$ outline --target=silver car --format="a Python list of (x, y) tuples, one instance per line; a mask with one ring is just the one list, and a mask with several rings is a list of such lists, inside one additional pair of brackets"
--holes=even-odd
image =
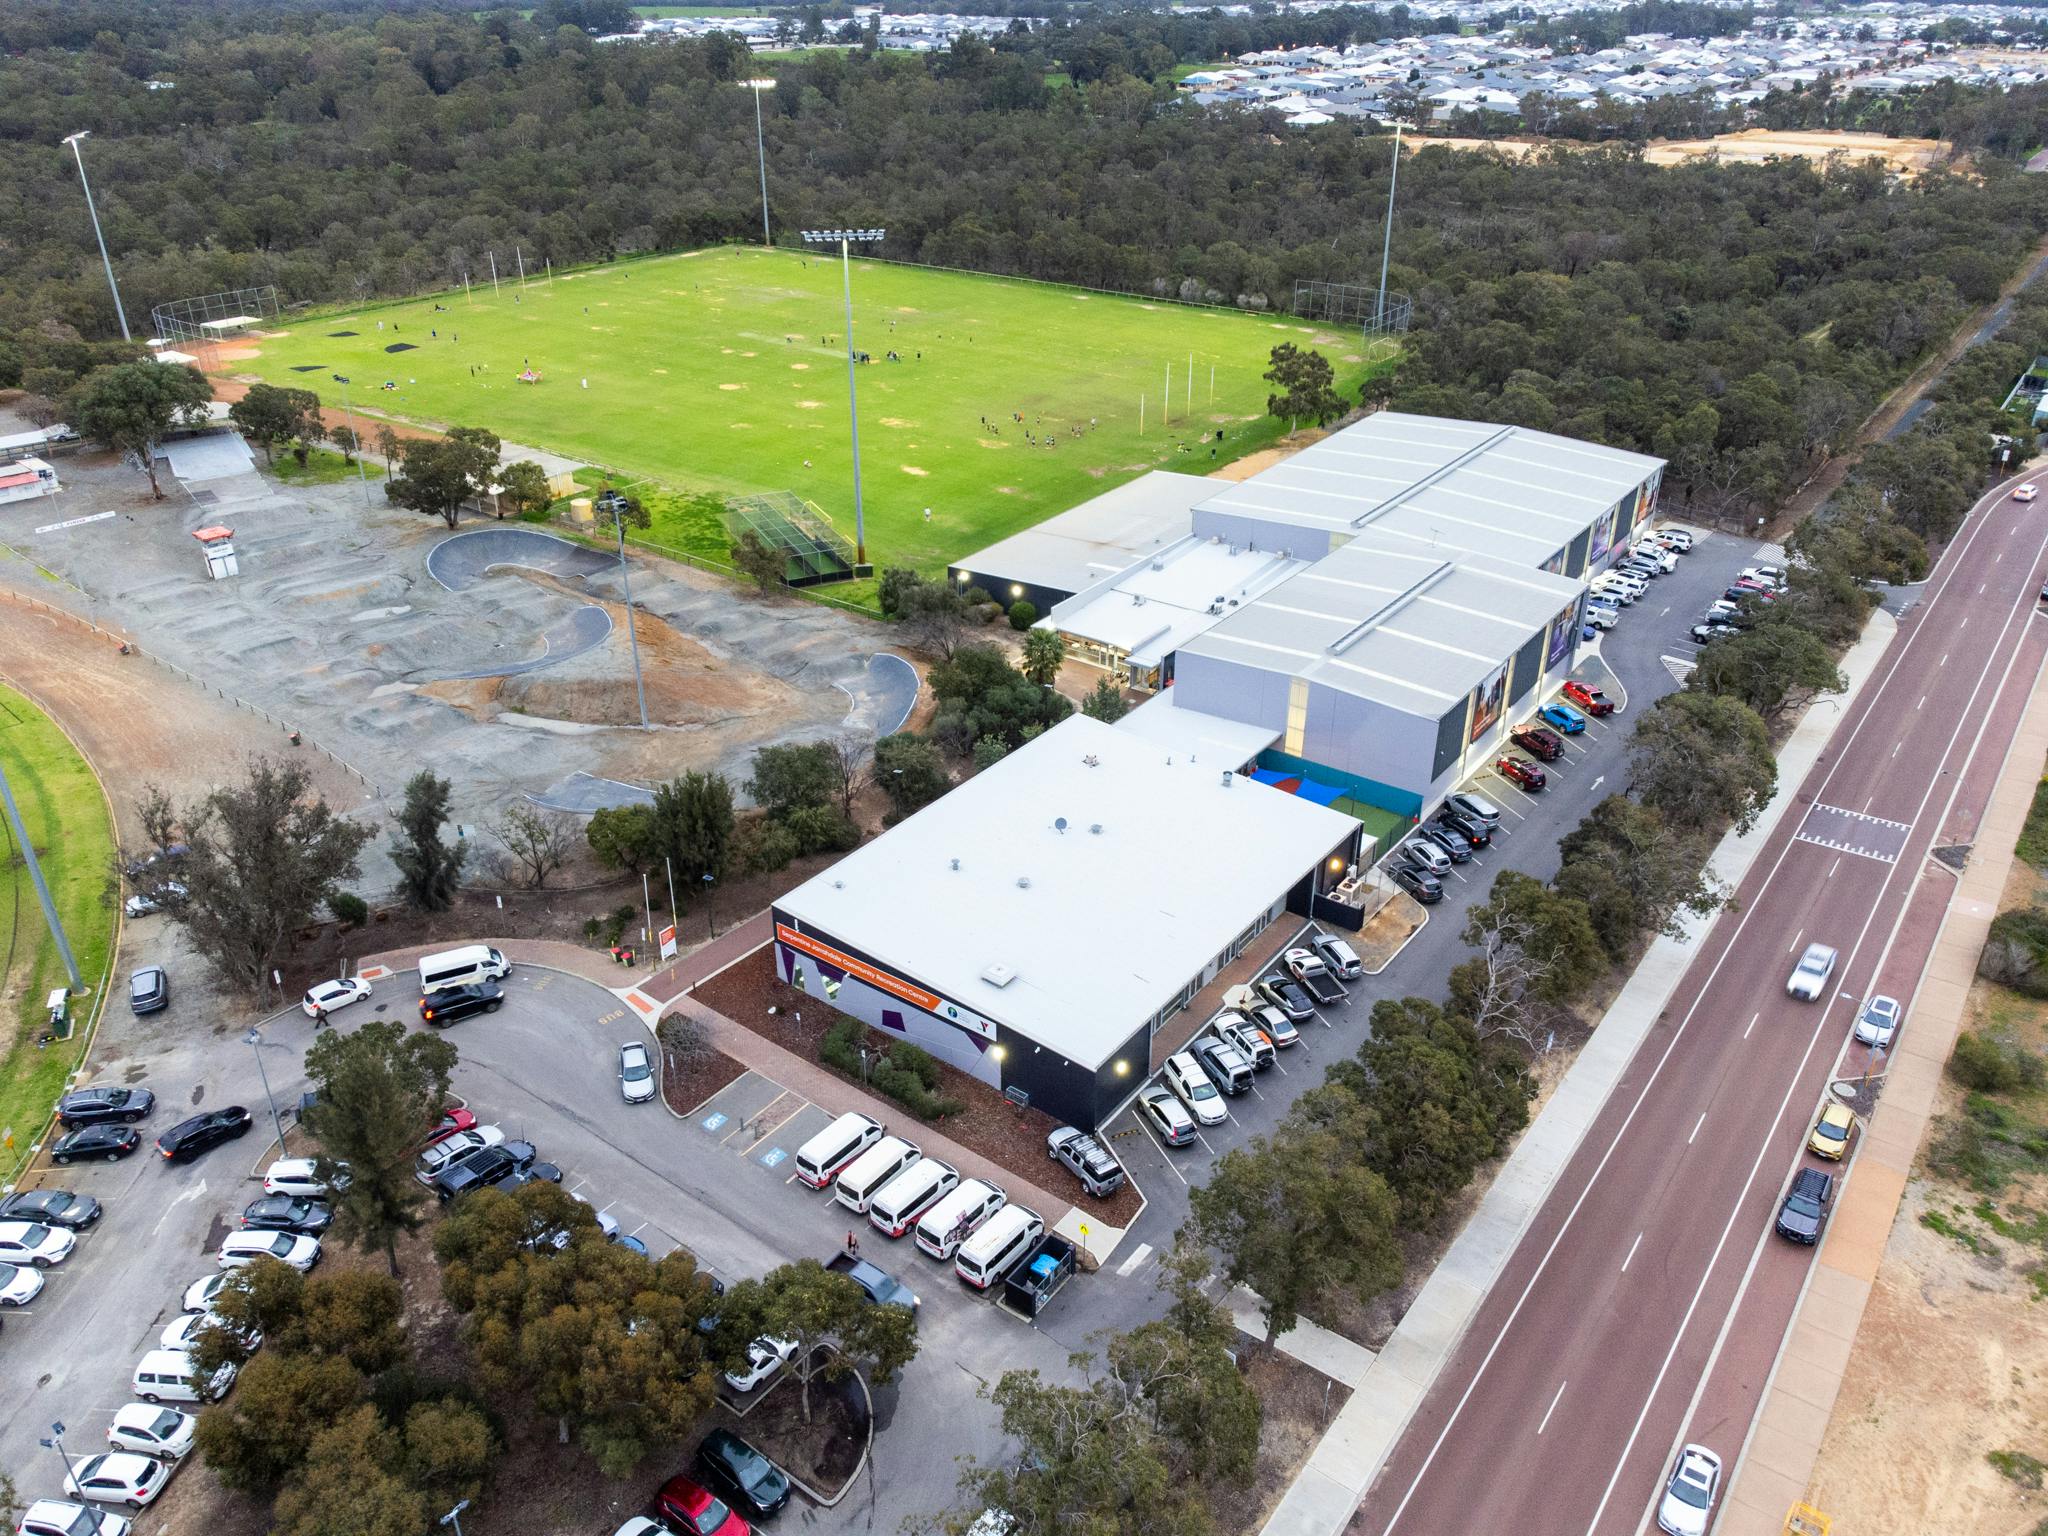
[(1789, 995), (1802, 1001), (1814, 1001), (1819, 999), (1825, 991), (1837, 961), (1837, 952), (1833, 947), (1816, 942), (1807, 946), (1788, 982), (1787, 989)]
[(1721, 1478), (1722, 1462), (1715, 1453), (1698, 1444), (1688, 1444), (1682, 1450), (1658, 1506), (1656, 1518), (1659, 1528), (1673, 1536), (1704, 1536)]
[(655, 1096), (657, 1087), (647, 1048), (642, 1041), (627, 1041), (619, 1046), (620, 1067), (619, 1074), (623, 1099), (629, 1104), (646, 1102)]

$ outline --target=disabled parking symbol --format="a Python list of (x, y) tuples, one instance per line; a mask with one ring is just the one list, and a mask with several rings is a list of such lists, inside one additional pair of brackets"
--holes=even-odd
[(781, 1147), (773, 1147), (756, 1159), (762, 1166), (771, 1169), (776, 1168), (782, 1161), (786, 1160), (787, 1154)]
[(701, 1122), (702, 1128), (708, 1133), (715, 1133), (727, 1123), (728, 1119), (727, 1115), (721, 1112), (714, 1112)]

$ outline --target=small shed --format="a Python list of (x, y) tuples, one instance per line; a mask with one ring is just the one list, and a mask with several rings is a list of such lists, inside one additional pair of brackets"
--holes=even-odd
[(193, 536), (202, 545), (208, 576), (217, 581), (238, 574), (238, 558), (233, 543), (233, 529), (220, 525), (212, 525), (194, 531)]

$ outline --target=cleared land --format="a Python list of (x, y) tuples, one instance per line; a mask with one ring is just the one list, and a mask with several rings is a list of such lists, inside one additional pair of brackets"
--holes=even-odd
[[(1652, 164), (1675, 165), (1713, 155), (1725, 162), (1753, 163), (1780, 156), (1798, 156), (1820, 161), (1839, 152), (1854, 160), (1879, 158), (1889, 171), (1906, 176), (1917, 175), (1946, 160), (1953, 149), (1946, 141), (1918, 138), (1892, 138), (1882, 134), (1841, 130), (1787, 131), (1752, 129), (1728, 135), (1687, 141), (1653, 141), (1645, 147), (1644, 158)], [(1524, 158), (1554, 143), (1576, 149), (1603, 147), (1574, 140), (1418, 138), (1405, 141), (1415, 151), (1435, 145), (1459, 149), (1493, 149), (1513, 158)]]
[[(55, 724), (22, 695), (0, 686), (0, 760), (87, 986), (97, 988), (107, 967), (114, 929), (114, 909), (107, 898), (115, 844), (105, 800), (93, 773)], [(42, 1048), (37, 1044), (47, 1022), (42, 1005), (50, 991), (66, 985), (64, 967), (45, 925), (21, 852), (4, 817), (0, 819), (0, 1032), (7, 1051), (0, 1063), (0, 1130), (13, 1134), (13, 1148), (0, 1145), (0, 1171), (10, 1168), (42, 1124), (74, 1064), (94, 998), (73, 998), (74, 1041)]]
[[(854, 526), (840, 263), (796, 252), (723, 248), (500, 285), (296, 321), (290, 330), (225, 350), (219, 366), (239, 378), (320, 388), (335, 370), (352, 376), (357, 406), (432, 426), (472, 425), (688, 494), (790, 490), (818, 505), (849, 538)], [(870, 559), (931, 570), (1156, 466), (1201, 473), (1274, 442), (1286, 425), (1265, 414), (1270, 349), (1284, 340), (1321, 349), (1352, 396), (1366, 369), (1356, 333), (1277, 318), (1151, 302), (1017, 281), (868, 262), (854, 263), (855, 345), (873, 359), (858, 368), (863, 488)], [(726, 542), (712, 520), (655, 507), (649, 538), (722, 559)]]

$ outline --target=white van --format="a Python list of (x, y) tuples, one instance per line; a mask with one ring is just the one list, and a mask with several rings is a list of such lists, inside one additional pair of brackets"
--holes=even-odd
[(801, 1182), (814, 1189), (824, 1189), (859, 1156), (883, 1138), (883, 1127), (866, 1115), (848, 1111), (803, 1145), (796, 1154), (796, 1175)]
[(421, 992), (429, 993), (449, 987), (505, 979), (513, 967), (500, 951), (486, 945), (471, 945), (449, 951), (423, 956), (419, 963)]
[(984, 1180), (969, 1179), (959, 1185), (919, 1219), (915, 1229), (915, 1241), (924, 1252), (942, 1261), (951, 1259), (966, 1238), (1006, 1204), (1007, 1197), (1002, 1189)]
[(131, 1389), (135, 1396), (151, 1404), (168, 1401), (189, 1402), (212, 1402), (220, 1400), (234, 1383), (237, 1368), (231, 1363), (223, 1363), (203, 1389), (196, 1378), (192, 1361), (184, 1351), (159, 1348), (146, 1353), (134, 1370)]
[(1007, 1205), (997, 1212), (960, 1247), (955, 1264), (958, 1277), (978, 1290), (986, 1290), (998, 1280), (1040, 1240), (1044, 1230), (1042, 1218), (1030, 1209), (1017, 1205)]
[(915, 1165), (921, 1159), (921, 1149), (915, 1144), (897, 1136), (886, 1136), (867, 1149), (838, 1175), (835, 1197), (839, 1203), (860, 1214), (865, 1214), (874, 1195), (893, 1178)]
[(890, 1238), (901, 1238), (918, 1219), (959, 1184), (958, 1170), (935, 1158), (922, 1158), (877, 1190), (870, 1202), (868, 1212), (871, 1224)]

